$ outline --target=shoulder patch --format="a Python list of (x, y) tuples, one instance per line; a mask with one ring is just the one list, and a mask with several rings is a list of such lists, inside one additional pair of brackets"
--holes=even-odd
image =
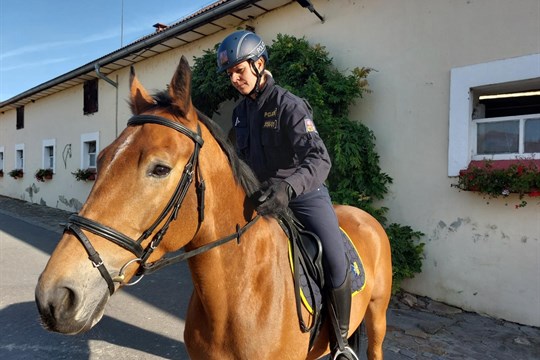
[(311, 132), (317, 132), (314, 122), (310, 119), (305, 118), (304, 121), (306, 132), (310, 133)]

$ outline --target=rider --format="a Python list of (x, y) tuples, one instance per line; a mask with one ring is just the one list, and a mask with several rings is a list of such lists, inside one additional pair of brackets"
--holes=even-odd
[(331, 161), (326, 148), (316, 129), (309, 104), (304, 100), (275, 84), (273, 77), (266, 69), (268, 58), (266, 47), (261, 38), (252, 32), (242, 30), (233, 33), (226, 37), (220, 45), (217, 54), (218, 73), (226, 71), (232, 84), (244, 97), (233, 111), (233, 124), (236, 134), (236, 145), (238, 154), (253, 170), (263, 185), (263, 194), (259, 199), (262, 203), (256, 208), (259, 215), (277, 214), (288, 206), (307, 229), (318, 235), (323, 245), (324, 263), (330, 287), (328, 297), (330, 306), (329, 311), (336, 334), (335, 344), (332, 350), (332, 359), (358, 359), (347, 343), (351, 305), (351, 282), (348, 270), (349, 266), (336, 217), (328, 191), (324, 184), (331, 168)]

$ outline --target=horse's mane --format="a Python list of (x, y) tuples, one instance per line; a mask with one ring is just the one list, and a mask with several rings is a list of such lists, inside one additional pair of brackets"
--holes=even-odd
[[(249, 166), (239, 158), (233, 146), (228, 139), (221, 127), (210, 118), (197, 109), (197, 114), (199, 119), (208, 129), (228, 158), (235, 180), (240, 184), (248, 196), (252, 195), (260, 189), (260, 185), (259, 181)], [(174, 108), (173, 103), (168, 91), (164, 90), (152, 95), (156, 103), (155, 107), (161, 107)]]

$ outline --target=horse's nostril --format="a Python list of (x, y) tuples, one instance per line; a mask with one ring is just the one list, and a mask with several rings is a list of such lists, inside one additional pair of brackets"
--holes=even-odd
[(76, 295), (74, 291), (72, 289), (68, 288), (64, 288), (65, 292), (64, 302), (67, 307), (67, 308), (71, 308), (76, 307)]
[(76, 293), (70, 288), (66, 287), (58, 287), (54, 292), (48, 300), (46, 305), (47, 307), (49, 316), (57, 320), (63, 317), (70, 316), (75, 310), (76, 312), (78, 306)]
[(67, 319), (71, 319), (78, 310), (79, 306), (76, 293), (74, 290), (68, 287), (58, 287), (47, 296), (46, 294), (40, 292), (36, 293), (36, 298), (39, 310), (44, 326), (49, 329), (55, 329), (59, 323), (63, 323)]

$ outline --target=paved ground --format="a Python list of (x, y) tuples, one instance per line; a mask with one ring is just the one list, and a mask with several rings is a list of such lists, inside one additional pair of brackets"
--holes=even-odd
[[(32, 287), (36, 279), (26, 279), (24, 274), (17, 274), (17, 266), (8, 266), (6, 253), (12, 249), (11, 245), (4, 243), (14, 238), (6, 235), (1, 238), (0, 248), (1, 272), (6, 266), (16, 280), (4, 273), (0, 279), (0, 358), (5, 359), (152, 359), (187, 359), (182, 342), (183, 317), (189, 296), (179, 290), (191, 287), (186, 267), (180, 269), (183, 279), (178, 281), (178, 272), (169, 272), (165, 269), (144, 285), (133, 287), (113, 302), (101, 323), (87, 335), (76, 338), (47, 333), (37, 325), (37, 314), (33, 303), (17, 295), (17, 284), (28, 280)], [(429, 299), (406, 294), (393, 297), (388, 313), (388, 331), (384, 347), (386, 360), (405, 359), (471, 359), (540, 360), (540, 329), (486, 317), (464, 311)], [(0, 196), (0, 232), (0, 236), (10, 222), (18, 221), (35, 227), (45, 229), (55, 237), (61, 233), (60, 225), (70, 216), (67, 212)], [(171, 300), (171, 296), (165, 297), (159, 296), (159, 291), (164, 291), (158, 281), (167, 281), (180, 300)], [(41, 249), (46, 262), (46, 256), (54, 246), (54, 241)], [(133, 322), (133, 317), (142, 318), (140, 322)], [(149, 301), (148, 293), (154, 294)], [(8, 288), (14, 293), (6, 294)]]

